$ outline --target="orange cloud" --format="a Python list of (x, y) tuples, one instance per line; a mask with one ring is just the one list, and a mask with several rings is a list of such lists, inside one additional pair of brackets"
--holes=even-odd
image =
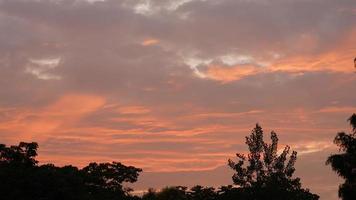
[(326, 107), (322, 109), (321, 109), (317, 112), (324, 113), (351, 113), (355, 111), (356, 109), (356, 107), (340, 107), (332, 106), (330, 107)]
[(148, 40), (144, 40), (141, 44), (143, 46), (149, 46), (154, 45), (159, 43), (159, 40), (155, 39), (146, 39)]
[[(260, 121), (264, 127), (278, 128), (276, 133), (281, 133), (284, 141), (303, 154), (307, 154), (326, 148), (323, 140), (316, 144), (311, 143), (304, 146), (306, 135), (310, 138), (311, 133), (336, 132), (332, 127), (321, 128), (312, 126), (311, 115), (319, 115), (319, 110), (293, 110), (287, 113), (270, 112), (266, 110), (254, 110), (242, 112), (228, 112), (203, 109), (194, 109), (179, 117), (162, 116), (147, 105), (134, 105), (108, 104), (104, 97), (93, 95), (66, 95), (52, 103), (36, 110), (32, 108), (14, 109), (0, 109), (7, 114), (6, 120), (0, 123), (0, 131), (14, 133), (13, 138), (24, 140), (32, 139), (46, 145), (40, 149), (40, 158), (41, 163), (51, 162), (59, 165), (72, 164), (83, 166), (92, 161), (103, 162), (115, 160), (143, 168), (147, 171), (178, 171), (187, 170), (191, 171), (208, 170), (226, 164), (227, 159), (233, 157), (235, 152), (243, 152), (237, 144), (243, 144), (244, 136), (249, 133), (254, 123)], [(87, 116), (92, 116), (97, 113), (104, 114), (99, 123), (84, 123)], [(292, 142), (285, 139), (292, 133), (298, 133), (301, 141)], [(166, 112), (171, 112), (170, 108), (166, 107)], [(54, 144), (47, 141), (49, 138)]]
[[(290, 55), (259, 59), (251, 59), (250, 64), (238, 65), (227, 65), (207, 64), (207, 71), (199, 71), (201, 78), (207, 78), (225, 83), (242, 79), (243, 78), (260, 73), (267, 73), (280, 72), (295, 73), (314, 72), (319, 71), (334, 72), (351, 73), (355, 72), (353, 62), (356, 49), (353, 44), (356, 44), (356, 29), (346, 35), (337, 45), (327, 50), (313, 54), (299, 53), (296, 55)], [(301, 36), (300, 40), (295, 42), (298, 48), (302, 53), (304, 49), (314, 49), (318, 48), (318, 38), (315, 36), (306, 34)], [(259, 67), (259, 65), (263, 65), (263, 67)]]
[(232, 112), (214, 113), (203, 113), (192, 116), (194, 118), (232, 118), (245, 116), (249, 114), (260, 114), (264, 112), (263, 110), (250, 110), (252, 111), (242, 112)]
[(207, 70), (206, 74), (205, 74), (208, 78), (224, 82), (228, 82), (238, 80), (244, 77), (258, 73), (260, 71), (257, 66), (249, 65), (239, 65), (231, 67), (216, 65), (210, 65)]
[(25, 140), (39, 137), (41, 135), (46, 135), (55, 133), (59, 129), (63, 129), (74, 124), (84, 116), (95, 111), (105, 104), (105, 99), (99, 96), (87, 95), (65, 95), (52, 104), (38, 109), (26, 108), (19, 108), (11, 111), (7, 120), (0, 122), (0, 130), (11, 133), (17, 134), (23, 140)]
[(106, 101), (105, 98), (99, 96), (89, 95), (66, 95), (62, 97), (59, 100), (43, 109), (43, 114), (45, 115), (56, 116), (71, 116), (84, 115), (95, 111), (104, 105)]
[(145, 114), (150, 112), (150, 109), (147, 108), (142, 106), (128, 106), (124, 107), (120, 107), (116, 110), (120, 113), (125, 114)]
[[(271, 71), (285, 71), (289, 72), (312, 71), (323, 71), (348, 72), (354, 72), (353, 65), (353, 57), (354, 59), (356, 49), (354, 45), (356, 42), (356, 28), (349, 33), (345, 37), (337, 46), (333, 47), (329, 50), (313, 55), (299, 55), (286, 57), (276, 61), (277, 62), (272, 63), (270, 67)], [(308, 48), (311, 44), (313, 46), (316, 40), (307, 36), (305, 40), (309, 45), (303, 45), (304, 48)]]

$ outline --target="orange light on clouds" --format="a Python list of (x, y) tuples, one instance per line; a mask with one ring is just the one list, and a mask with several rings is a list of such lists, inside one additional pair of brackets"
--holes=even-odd
[(263, 60), (253, 59), (250, 64), (236, 65), (228, 65), (206, 64), (206, 70), (198, 72), (204, 75), (200, 78), (206, 78), (224, 83), (235, 81), (237, 81), (246, 77), (262, 73), (266, 73), (283, 72), (292, 74), (308, 72), (331, 72), (354, 73), (353, 58), (354, 60), (356, 48), (352, 45), (356, 43), (356, 30), (354, 30), (349, 33), (334, 47), (314, 54), (308, 53), (303, 53), (303, 49), (307, 52), (307, 50), (316, 48), (318, 41), (317, 37), (310, 35), (302, 35), (300, 39), (297, 43), (297, 48), (300, 49), (301, 53), (276, 57), (274, 58)]
[(320, 113), (350, 113), (350, 111), (355, 110), (356, 110), (356, 107), (344, 107), (346, 106), (342, 107), (330, 106), (331, 107), (327, 107), (319, 110)]
[(86, 114), (94, 111), (98, 109), (104, 105), (106, 100), (103, 97), (91, 95), (77, 95), (73, 94), (75, 95), (66, 95), (60, 98), (59, 100), (45, 108), (44, 107), (44, 112), (50, 115), (58, 116), (63, 115), (69, 116), (80, 115)]
[(74, 124), (84, 116), (95, 111), (105, 104), (105, 99), (99, 96), (87, 95), (65, 95), (55, 102), (49, 105), (39, 109), (25, 108), (19, 108), (14, 111), (9, 113), (9, 119), (0, 123), (0, 130), (11, 132), (17, 135), (21, 135), (21, 140), (30, 140), (41, 136), (55, 133), (57, 128), (62, 129)]
[(124, 114), (145, 114), (150, 112), (150, 109), (147, 108), (142, 106), (129, 106), (125, 107), (121, 107), (117, 109), (118, 112)]
[(143, 46), (149, 46), (154, 45), (159, 43), (159, 40), (155, 39), (148, 39), (144, 40), (141, 44)]
[[(328, 50), (321, 52), (317, 54), (299, 55), (288, 56), (276, 61), (269, 67), (272, 72), (275, 71), (295, 72), (322, 71), (336, 72), (353, 73), (352, 62), (354, 58), (356, 49), (354, 45), (356, 41), (356, 29), (354, 29), (343, 38), (338, 45)], [(307, 44), (304, 48), (308, 48)]]
[(231, 67), (226, 66), (212, 65), (207, 67), (209, 68), (208, 69), (206, 73), (206, 76), (211, 79), (220, 81), (224, 83), (232, 81), (238, 80), (244, 77), (258, 73), (261, 70), (257, 67), (252, 65), (239, 65)]

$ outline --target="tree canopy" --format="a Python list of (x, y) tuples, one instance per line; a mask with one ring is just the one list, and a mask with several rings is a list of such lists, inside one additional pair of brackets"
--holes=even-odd
[[(250, 135), (246, 137), (246, 143), (248, 146), (249, 152), (246, 156), (237, 152), (237, 161), (229, 160), (228, 164), (235, 172), (232, 178), (234, 183), (244, 192), (248, 193), (247, 199), (288, 199), (302, 199), (306, 200), (308, 199), (312, 200), (320, 198), (317, 195), (310, 193), (308, 189), (302, 189), (299, 178), (293, 178), (293, 174), (295, 170), (294, 166), (297, 158), (297, 151), (291, 151), (289, 146), (285, 146), (282, 152), (278, 156), (278, 138), (275, 132), (271, 132), (271, 144), (266, 143), (263, 137), (264, 135), (262, 127), (256, 124), (256, 126), (252, 131)], [(265, 197), (267, 193), (269, 197)]]
[(129, 189), (123, 187), (123, 183), (127, 182), (131, 183), (137, 181), (139, 174), (142, 170), (131, 166), (126, 166), (118, 162), (106, 163), (91, 163), (82, 169), (72, 166), (57, 167), (52, 164), (38, 165), (38, 161), (35, 159), (37, 155), (38, 144), (21, 142), (19, 145), (8, 147), (1, 143), (0, 148), (0, 196), (4, 199), (29, 200), (113, 200), (119, 200), (126, 199), (130, 197), (128, 193)]
[(348, 134), (344, 132), (341, 132), (336, 135), (334, 142), (339, 148), (340, 154), (334, 154), (329, 156), (326, 162), (327, 165), (331, 165), (332, 169), (341, 177), (345, 179), (345, 182), (339, 186), (339, 196), (344, 200), (352, 200), (356, 199), (356, 114), (353, 114), (348, 120), (352, 128), (351, 133)]

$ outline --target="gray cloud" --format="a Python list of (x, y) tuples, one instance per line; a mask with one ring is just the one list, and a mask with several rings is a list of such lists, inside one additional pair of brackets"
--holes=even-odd
[[(345, 70), (338, 72), (337, 68), (347, 69), (341, 61), (349, 59), (352, 66), (351, 54), (339, 57), (342, 52), (352, 52), (353, 48), (346, 44), (354, 36), (355, 20), (354, 5), (352, 0), (301, 0), (238, 1), (234, 0), (209, 1), (151, 1), (144, 12), (138, 12), (136, 7), (146, 1), (118, 1), (110, 0), (93, 2), (69, 0), (48, 1), (28, 0), (1, 0), (0, 6), (0, 136), (8, 143), (29, 138), (40, 141), (44, 160), (60, 163), (61, 159), (76, 160), (81, 165), (92, 159), (97, 160), (119, 159), (140, 165), (145, 165), (143, 155), (153, 164), (142, 167), (152, 170), (165, 170), (212, 168), (228, 158), (231, 152), (243, 151), (243, 138), (258, 121), (269, 131), (276, 130), (283, 142), (302, 152), (314, 151), (318, 148), (325, 149), (330, 148), (333, 136), (339, 130), (347, 130), (345, 119), (356, 109), (356, 98), (351, 92), (356, 90), (355, 73)], [(212, 64), (219, 65), (225, 70), (251, 65), (260, 71), (245, 75), (228, 82), (198, 76), (196, 69), (207, 76)], [(72, 95), (84, 96), (78, 99), (85, 105), (83, 113), (62, 113), (60, 105), (74, 109), (81, 106), (62, 99), (63, 97), (78, 98)], [(311, 62), (311, 66), (295, 71), (291, 70), (298, 64), (294, 58), (298, 56)], [(286, 66), (287, 70), (274, 70), (274, 66), (284, 59), (292, 63)], [(321, 175), (315, 174), (314, 181), (332, 171), (326, 169)], [(299, 173), (307, 179), (308, 170), (304, 167)], [(314, 157), (305, 156), (305, 162), (313, 161)], [(55, 68), (48, 61), (58, 59)], [(39, 131), (22, 135), (19, 131)], [(169, 161), (165, 151), (173, 154)], [(97, 104), (95, 96), (104, 99)], [(310, 185), (321, 187), (311, 180)], [(313, 69), (316, 65), (321, 66), (317, 71)], [(321, 168), (320, 161), (314, 167)], [(317, 189), (326, 194), (331, 192)], [(50, 131), (42, 130), (42, 125)]]

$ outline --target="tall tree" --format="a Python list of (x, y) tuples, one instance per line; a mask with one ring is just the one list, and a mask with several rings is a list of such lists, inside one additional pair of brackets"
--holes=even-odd
[(290, 146), (285, 146), (282, 152), (278, 156), (278, 138), (275, 132), (271, 132), (271, 144), (264, 143), (262, 127), (257, 124), (251, 133), (250, 136), (246, 137), (246, 143), (248, 146), (249, 152), (246, 156), (237, 152), (237, 162), (229, 160), (228, 164), (235, 172), (232, 178), (234, 183), (240, 187), (244, 193), (248, 193), (248, 195), (243, 195), (248, 197), (248, 199), (284, 199), (295, 200), (299, 199), (308, 200), (308, 199), (312, 200), (320, 198), (317, 195), (310, 193), (308, 189), (302, 189), (299, 178), (293, 178), (293, 174), (295, 170), (294, 164), (295, 164), (297, 157), (297, 152), (295, 151), (290, 152)]
[(345, 179), (345, 182), (339, 186), (339, 196), (344, 200), (356, 200), (356, 114), (353, 114), (348, 120), (352, 128), (352, 132), (348, 134), (344, 132), (338, 133), (333, 142), (339, 147), (339, 154), (334, 154), (328, 157), (326, 164), (331, 166), (334, 171), (340, 176)]

